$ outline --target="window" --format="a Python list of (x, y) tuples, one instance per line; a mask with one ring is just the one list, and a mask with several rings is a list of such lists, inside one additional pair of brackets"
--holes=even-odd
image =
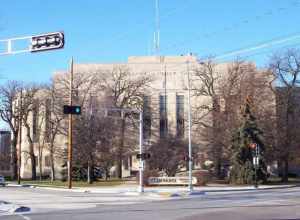
[(129, 158), (128, 157), (124, 159), (123, 162), (124, 169), (127, 170), (129, 169)]
[(49, 99), (47, 99), (45, 105), (45, 140), (48, 144), (50, 142), (51, 128), (51, 124), (50, 120), (51, 114), (51, 100)]
[(45, 156), (45, 167), (50, 167), (51, 166), (51, 162), (50, 155), (46, 155), (48, 156)]
[(184, 136), (184, 129), (185, 131), (184, 122), (184, 96), (182, 95), (177, 95), (176, 98), (176, 133), (177, 137), (183, 138)]
[(143, 101), (143, 136), (146, 140), (151, 138), (151, 106), (150, 108), (151, 98), (148, 96), (144, 96)]
[(168, 131), (168, 127), (167, 110), (167, 97), (162, 95), (160, 95), (159, 101), (159, 105), (160, 123), (160, 137), (162, 138), (167, 136)]
[(33, 106), (32, 117), (32, 134), (33, 142), (39, 142), (38, 124), (39, 122), (38, 123), (39, 111), (39, 102), (38, 100), (34, 100)]
[(36, 167), (40, 166), (39, 165), (39, 157), (37, 156), (35, 156), (35, 159)]

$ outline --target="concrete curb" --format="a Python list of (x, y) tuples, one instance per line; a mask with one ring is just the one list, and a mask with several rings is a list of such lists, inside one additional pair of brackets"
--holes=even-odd
[(29, 187), (33, 188), (34, 186), (35, 185), (27, 184), (19, 184), (21, 185), (12, 183), (7, 183), (7, 186), (20, 187)]
[(145, 192), (142, 194), (137, 192), (137, 188), (114, 188), (110, 187), (106, 188), (74, 188), (70, 189), (66, 188), (52, 187), (25, 184), (21, 185), (9, 183), (8, 186), (37, 188), (46, 190), (63, 191), (83, 193), (90, 193), (113, 194), (120, 194), (136, 196), (139, 195), (155, 195), (162, 197), (175, 197), (198, 196), (203, 195), (207, 193), (230, 192), (237, 192), (258, 191), (275, 189), (279, 189), (292, 188), (297, 187), (297, 185), (272, 185), (270, 186), (264, 185), (257, 188), (247, 186), (245, 187), (228, 187), (224, 186), (218, 187), (210, 187), (213, 189), (209, 189), (209, 187), (202, 187), (204, 188), (199, 187), (199, 189), (195, 189), (192, 193), (188, 192), (183, 188), (175, 189), (177, 188), (167, 188), (163, 187), (159, 188), (145, 188)]
[(254, 187), (247, 188), (241, 189), (243, 188), (231, 189), (224, 189), (208, 190), (204, 190), (202, 191), (209, 192), (232, 192), (237, 191), (235, 192), (250, 191), (256, 191), (260, 190), (260, 191), (264, 190), (281, 189), (291, 188), (298, 187), (298, 185), (282, 185), (274, 186), (274, 185), (269, 187), (265, 185), (264, 186), (256, 188)]

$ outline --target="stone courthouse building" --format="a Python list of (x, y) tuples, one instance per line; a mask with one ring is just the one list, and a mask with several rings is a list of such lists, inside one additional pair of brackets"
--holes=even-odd
[[(204, 105), (212, 107), (213, 104), (208, 96), (196, 96), (196, 92), (193, 88), (198, 83), (193, 76), (193, 71), (202, 67), (203, 63), (198, 60), (193, 54), (185, 56), (134, 56), (128, 57), (128, 62), (124, 63), (105, 64), (101, 63), (92, 64), (82, 63), (74, 63), (74, 75), (87, 74), (101, 70), (106, 71), (111, 71), (117, 67), (126, 67), (131, 74), (147, 74), (153, 78), (151, 84), (145, 89), (144, 96), (144, 108), (148, 108), (152, 112), (143, 120), (147, 122), (147, 128), (144, 128), (144, 143), (145, 147), (161, 137), (165, 137), (169, 132), (175, 136), (184, 138), (188, 138), (188, 73), (190, 73), (192, 120), (202, 117), (206, 112), (200, 113), (196, 111), (198, 107)], [(133, 173), (138, 170), (138, 162), (135, 153), (123, 161), (123, 177), (129, 176)], [(193, 147), (199, 148), (202, 153), (207, 145), (206, 141), (201, 137), (202, 133), (199, 131), (199, 127), (193, 124), (192, 129), (192, 137)], [(30, 162), (27, 155), (23, 154), (22, 167), (22, 177), (30, 178)], [(226, 74), (227, 68), (232, 64), (226, 63), (221, 63), (216, 65), (216, 72), (222, 79), (222, 75)], [(49, 153), (46, 148), (42, 159), (44, 166), (44, 174), (49, 174)], [(59, 148), (66, 149), (67, 145), (67, 138), (63, 136), (59, 136), (55, 143)], [(36, 121), (35, 117), (40, 114), (33, 113), (29, 118), (32, 122), (32, 132), (34, 132), (36, 125)], [(26, 140), (25, 132), (23, 132), (22, 143), (22, 148), (25, 149), (29, 146)], [(208, 114), (204, 119), (209, 124), (213, 124), (213, 118), (212, 114)], [(54, 80), (60, 76), (65, 74), (69, 71), (60, 71), (55, 73)], [(56, 174), (60, 173), (62, 161), (57, 161), (56, 167), (57, 171)], [(43, 108), (39, 108), (39, 111), (47, 111), (50, 105), (48, 102)], [(224, 110), (224, 100), (218, 99), (219, 105)], [(47, 129), (47, 120), (43, 124), (43, 129)], [(245, 66), (251, 66), (256, 69), (255, 65), (247, 63)], [(253, 81), (256, 76), (249, 74), (249, 77), (253, 77)], [(201, 166), (196, 162), (195, 166)], [(203, 152), (202, 158), (206, 157)], [(36, 156), (39, 156), (37, 149)], [(265, 77), (261, 75), (259, 77)]]

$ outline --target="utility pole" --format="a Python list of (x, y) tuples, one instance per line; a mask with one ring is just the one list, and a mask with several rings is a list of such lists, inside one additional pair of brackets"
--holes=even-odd
[[(139, 135), (140, 133), (139, 140), (139, 154), (142, 155), (143, 153), (143, 112), (144, 111), (140, 110), (139, 115)], [(139, 190), (137, 190), (141, 193), (145, 192), (144, 191), (143, 176), (143, 172), (145, 164), (144, 160), (141, 156), (139, 161), (140, 165), (139, 170)]]
[[(72, 150), (72, 114), (69, 114), (69, 122), (68, 139), (68, 177), (68, 188), (71, 189), (72, 187)], [(70, 69), (70, 78), (69, 85), (70, 89), (69, 96), (69, 105), (72, 106), (73, 102), (73, 57), (71, 58)]]
[(22, 97), (23, 99), (22, 94), (22, 88), (20, 94), (19, 111), (19, 141), (18, 154), (18, 158), (17, 162), (18, 166), (18, 176), (17, 178), (19, 186), (21, 182), (21, 151), (22, 135)]
[(187, 67), (187, 71), (188, 83), (187, 81), (188, 89), (188, 143), (189, 141), (188, 149), (189, 155), (188, 159), (189, 163), (189, 182), (188, 187), (189, 185), (189, 191), (191, 192), (193, 191), (192, 178), (192, 167), (193, 163), (192, 158), (192, 152), (191, 135), (191, 108), (190, 91), (190, 78), (189, 63), (190, 59), (189, 61), (190, 55), (188, 56)]

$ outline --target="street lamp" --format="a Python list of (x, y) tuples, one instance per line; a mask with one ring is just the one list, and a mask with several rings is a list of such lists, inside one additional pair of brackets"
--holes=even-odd
[(143, 193), (144, 191), (143, 174), (145, 163), (145, 159), (147, 159), (151, 156), (149, 154), (145, 154), (143, 148), (143, 110), (128, 109), (110, 108), (104, 108), (106, 112), (105, 111), (105, 115), (108, 115), (107, 111), (110, 110), (114, 110), (121, 111), (121, 115), (124, 115), (124, 112), (128, 112), (137, 113), (139, 114), (139, 154), (137, 155), (139, 160), (139, 183), (138, 192)]
[(191, 135), (191, 108), (190, 91), (190, 79), (189, 62), (190, 54), (188, 55), (187, 66), (187, 70), (188, 84), (187, 82), (188, 88), (188, 142), (189, 142), (188, 146), (188, 150), (189, 156), (188, 155), (189, 173), (189, 182), (188, 187), (190, 192), (194, 191), (193, 190), (192, 179), (192, 167), (193, 163), (192, 158), (192, 152)]
[[(142, 155), (143, 153), (143, 143), (143, 113), (141, 109), (139, 112), (139, 154)], [(141, 155), (139, 163), (139, 185), (138, 192), (142, 193), (144, 192), (143, 177), (144, 164), (144, 160)]]

